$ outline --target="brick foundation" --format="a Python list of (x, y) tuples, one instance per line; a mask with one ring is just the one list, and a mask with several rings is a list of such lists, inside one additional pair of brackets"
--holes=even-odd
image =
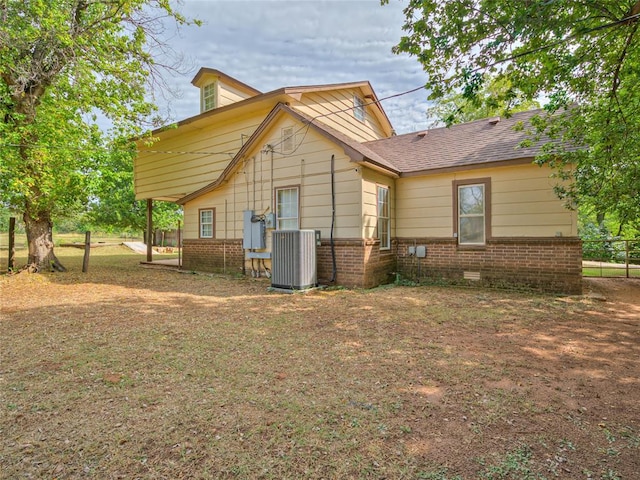
[(187, 270), (221, 273), (241, 273), (243, 268), (244, 251), (242, 248), (242, 240), (200, 239), (183, 239), (183, 252), (182, 269)]
[[(422, 238), (412, 239), (402, 238), (393, 240), (391, 250), (380, 250), (378, 239), (334, 239), (336, 262), (336, 276), (334, 284), (354, 288), (370, 288), (393, 281), (395, 272), (410, 280), (444, 281), (449, 283), (532, 289), (551, 293), (580, 294), (582, 290), (582, 245), (578, 238), (553, 237), (549, 238), (501, 238), (489, 240), (484, 247), (459, 247), (454, 239)], [(244, 255), (241, 240), (192, 239), (183, 241), (183, 270), (236, 273), (242, 272)], [(331, 247), (329, 240), (323, 239), (317, 250), (317, 276), (319, 284), (329, 284), (333, 274)], [(408, 255), (408, 246), (426, 245), (427, 255), (424, 259)], [(479, 280), (465, 279), (465, 271), (469, 277), (479, 276)]]
[[(394, 248), (380, 251), (378, 239), (338, 239), (333, 241), (336, 254), (336, 275), (335, 284), (353, 288), (370, 288), (393, 281), (391, 274), (395, 269), (396, 258)], [(332, 276), (333, 270), (331, 248), (330, 241), (323, 239), (322, 244), (317, 250), (318, 270), (318, 279), (320, 283), (328, 284)]]
[[(550, 238), (500, 238), (489, 240), (485, 247), (459, 247), (454, 239), (398, 239), (397, 269), (404, 277), (414, 280), (427, 279), (433, 281), (443, 280), (447, 282), (466, 284), (480, 284), (488, 286), (527, 288), (551, 293), (580, 294), (582, 290), (582, 242), (576, 238), (552, 237)], [(427, 246), (427, 258), (418, 258), (408, 255), (408, 246), (423, 245)], [(464, 279), (466, 271), (469, 277), (479, 274), (479, 280)]]

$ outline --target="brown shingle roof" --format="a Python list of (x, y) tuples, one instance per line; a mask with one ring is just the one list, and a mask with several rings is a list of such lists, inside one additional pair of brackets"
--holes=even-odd
[[(539, 142), (532, 147), (520, 148), (519, 143), (530, 138), (526, 132), (530, 119), (535, 115), (545, 113), (541, 109), (517, 113), (508, 119), (502, 118), (485, 119), (462, 124), (417, 132), (364, 143), (364, 145), (388, 161), (404, 174), (408, 174), (438, 170), (450, 170), (498, 162), (531, 159), (540, 153), (541, 146), (545, 141)], [(524, 130), (517, 131), (513, 128), (521, 121), (524, 125)]]

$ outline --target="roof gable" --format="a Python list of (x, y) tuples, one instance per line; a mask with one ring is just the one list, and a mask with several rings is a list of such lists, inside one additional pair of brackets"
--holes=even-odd
[(225, 182), (248, 155), (260, 144), (260, 140), (264, 137), (278, 119), (283, 115), (289, 115), (305, 125), (321, 135), (340, 146), (353, 162), (368, 164), (373, 168), (381, 170), (393, 176), (398, 176), (398, 172), (392, 165), (379, 155), (362, 144), (306, 115), (296, 111), (287, 105), (279, 103), (267, 116), (245, 143), (217, 179), (210, 184), (180, 199), (177, 203), (182, 204), (216, 189)]

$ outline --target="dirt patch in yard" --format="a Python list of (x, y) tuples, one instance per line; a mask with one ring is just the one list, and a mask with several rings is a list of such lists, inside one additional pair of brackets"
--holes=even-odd
[(0, 478), (273, 478), (588, 479), (635, 479), (640, 467), (640, 281), (593, 278), (586, 283), (584, 297), (557, 297), (489, 290), (429, 287), (388, 287), (365, 291), (329, 290), (292, 295), (270, 293), (264, 280), (190, 274), (140, 268), (138, 257), (109, 246), (93, 255), (89, 274), (79, 273), (80, 255), (62, 248), (59, 254), (71, 273), (0, 277)]

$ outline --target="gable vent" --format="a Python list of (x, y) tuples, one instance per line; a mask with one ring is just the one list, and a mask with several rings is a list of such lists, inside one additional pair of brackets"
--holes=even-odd
[(282, 145), (282, 153), (291, 153), (294, 149), (294, 127), (286, 127), (282, 129), (281, 133), (282, 139), (281, 138)]

